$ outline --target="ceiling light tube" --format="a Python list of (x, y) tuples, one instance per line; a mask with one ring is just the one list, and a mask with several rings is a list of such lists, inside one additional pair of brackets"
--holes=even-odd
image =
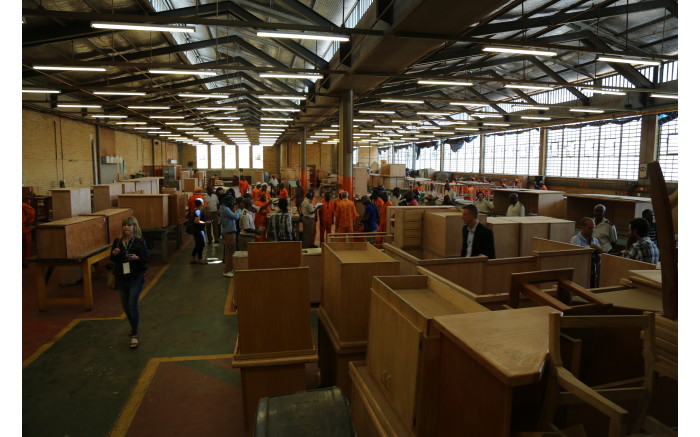
[(460, 131), (476, 131), (480, 130), (478, 128), (466, 127), (455, 127), (455, 130)]
[(79, 71), (100, 72), (105, 72), (107, 68), (103, 67), (89, 67), (67, 66), (50, 66), (36, 65), (32, 67), (36, 70), (48, 70), (71, 71)]
[(451, 113), (432, 112), (417, 112), (416, 114), (420, 115), (431, 116), (447, 116), (451, 114)]
[(243, 124), (239, 123), (215, 123), (212, 125), (217, 126), (243, 126)]
[(262, 111), (269, 112), (294, 112), (300, 110), (297, 108), (261, 108)]
[(91, 115), (92, 118), (127, 118), (127, 116), (125, 115)]
[(515, 105), (521, 106), (520, 110), (521, 109), (526, 110), (526, 109), (539, 110), (549, 110), (550, 108), (551, 107), (543, 106), (535, 106), (519, 104), (512, 104)]
[(424, 85), (436, 85), (457, 86), (472, 86), (473, 84), (472, 82), (456, 81), (433, 80), (432, 80), (420, 80), (416, 83)]
[(131, 106), (127, 106), (127, 108), (131, 109), (135, 109), (154, 110), (167, 110), (171, 108), (168, 106), (141, 106), (133, 105)]
[(627, 58), (607, 56), (597, 56), (596, 61), (608, 62), (613, 63), (623, 63), (635, 65), (643, 65), (658, 66), (662, 63), (659, 61)]
[(652, 93), (650, 96), (650, 97), (655, 98), (661, 98), (674, 99), (678, 99), (678, 95), (668, 94), (664, 94)]
[(259, 95), (258, 98), (263, 99), (274, 99), (289, 100), (300, 101), (305, 99), (305, 97), (303, 96), (298, 96), (278, 95)]
[(209, 116), (211, 117), (206, 117), (206, 119), (217, 120), (240, 120), (240, 117), (230, 116)]
[(551, 120), (551, 117), (532, 116), (521, 116), (521, 119), (536, 120)]
[(368, 114), (393, 114), (396, 112), (394, 111), (374, 110), (358, 110), (359, 113)]
[(499, 126), (503, 127), (506, 126), (510, 126), (509, 124), (505, 123), (483, 123), (484, 126)]
[(184, 122), (167, 122), (164, 124), (169, 125), (176, 125), (191, 126), (196, 125), (196, 123)]
[(547, 50), (525, 49), (505, 47), (488, 46), (481, 49), (486, 52), (499, 53), (522, 54), (532, 55), (539, 56), (556, 56), (558, 52)]
[(285, 118), (267, 117), (262, 117), (259, 119), (269, 121), (292, 121), (295, 119), (289, 118)]
[(621, 91), (607, 90), (589, 89), (585, 89), (582, 91), (585, 91), (596, 94), (609, 95), (615, 95), (622, 96), (626, 95), (626, 93)]
[(416, 134), (418, 135), (414, 135), (418, 138), (432, 138), (435, 136), (433, 135), (428, 135)]
[(115, 124), (120, 125), (140, 125), (147, 124), (147, 122), (139, 122), (133, 121), (129, 121), (127, 122), (118, 122)]
[(281, 31), (257, 31), (257, 36), (262, 37), (281, 38), (302, 39), (345, 42), (349, 41), (349, 36), (343, 35), (339, 35), (315, 33), (306, 32), (302, 33), (298, 33)]
[(194, 33), (196, 29), (194, 26), (169, 25), (153, 24), (138, 24), (118, 22), (111, 22), (91, 21), (91, 27), (99, 29), (133, 30), (146, 31), (159, 31), (181, 33)]
[(162, 74), (185, 75), (194, 75), (215, 76), (219, 74), (219, 73), (211, 71), (201, 70), (193, 70), (163, 69), (149, 69), (148, 72), (154, 74)]
[(144, 92), (131, 92), (111, 91), (93, 91), (93, 94), (98, 95), (106, 95), (127, 96), (143, 96), (147, 94)]
[(423, 104), (426, 102), (423, 100), (417, 100), (397, 99), (381, 99), (380, 101), (383, 103), (393, 103), (414, 104)]
[(282, 124), (266, 124), (264, 123), (259, 125), (262, 127), (288, 127), (288, 125)]
[(152, 130), (156, 128), (154, 127), (136, 127), (133, 129), (138, 130)]
[(230, 97), (230, 95), (229, 94), (217, 93), (208, 94), (192, 93), (181, 93), (177, 95), (181, 97), (196, 98), (208, 98), (225, 99)]
[(502, 116), (503, 115), (489, 114), (471, 114), (472, 116), (482, 118), (501, 118)]
[(58, 90), (54, 90), (34, 89), (22, 89), (22, 93), (36, 93), (53, 94), (57, 94), (61, 92)]
[(419, 129), (422, 130), (438, 130), (441, 128), (437, 126), (420, 126)]
[(153, 116), (149, 116), (149, 118), (154, 119), (184, 119), (185, 117), (186, 116), (182, 116), (162, 115), (151, 115)]
[(101, 108), (101, 105), (81, 104), (58, 104), (57, 107), (62, 108)]
[(539, 90), (552, 90), (552, 88), (548, 86), (525, 85), (516, 84), (507, 84), (504, 88), (517, 89)]
[(220, 107), (197, 107), (194, 109), (201, 110), (213, 111), (224, 110), (229, 110), (234, 111), (238, 109), (237, 107), (232, 107), (222, 106)]
[(569, 112), (574, 112), (593, 113), (604, 113), (604, 110), (592, 109), (577, 108), (573, 108), (569, 110), (571, 111)]

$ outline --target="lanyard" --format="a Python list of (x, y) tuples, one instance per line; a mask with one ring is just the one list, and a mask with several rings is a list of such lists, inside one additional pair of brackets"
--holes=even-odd
[(128, 246), (124, 245), (124, 243), (122, 239), (122, 244), (125, 248), (125, 255), (128, 255), (129, 253), (130, 247), (132, 246), (134, 239), (134, 237), (132, 237), (129, 241), (129, 242)]

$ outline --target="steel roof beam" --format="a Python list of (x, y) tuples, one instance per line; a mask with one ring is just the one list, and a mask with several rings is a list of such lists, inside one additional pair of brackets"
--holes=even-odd
[[(566, 80), (561, 76), (541, 61), (534, 56), (530, 56), (530, 62), (548, 76), (558, 82), (566, 82)], [(577, 98), (586, 106), (590, 106), (590, 99), (577, 89), (574, 85), (564, 87), (564, 88)]]
[(321, 26), (335, 26), (335, 24), (328, 20), (324, 17), (302, 3), (297, 0), (276, 0), (275, 2), (283, 5), (287, 7), (299, 15), (305, 18), (311, 22)]

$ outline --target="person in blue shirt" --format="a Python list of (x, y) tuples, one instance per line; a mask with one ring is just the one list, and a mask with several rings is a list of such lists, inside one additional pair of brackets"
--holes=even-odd
[(365, 211), (363, 216), (360, 221), (363, 225), (363, 232), (376, 232), (378, 228), (379, 211), (376, 205), (371, 201), (369, 197), (365, 195), (361, 199), (361, 201), (365, 207)]
[(220, 220), (224, 245), (224, 271), (223, 276), (230, 278), (234, 276), (233, 271), (233, 256), (236, 246), (236, 235), (239, 217), (240, 219), (241, 209), (234, 205), (234, 197), (230, 195), (225, 195), (220, 208)]

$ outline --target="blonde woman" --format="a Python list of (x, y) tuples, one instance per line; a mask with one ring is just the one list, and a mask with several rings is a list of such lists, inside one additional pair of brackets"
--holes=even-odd
[(121, 236), (115, 239), (112, 245), (110, 260), (115, 263), (114, 272), (117, 286), (120, 296), (122, 306), (131, 326), (130, 338), (130, 348), (134, 349), (138, 347), (138, 329), (139, 319), (138, 306), (139, 296), (144, 286), (144, 276), (150, 256), (146, 242), (143, 238), (137, 219), (132, 216), (125, 218), (122, 222), (122, 231)]

